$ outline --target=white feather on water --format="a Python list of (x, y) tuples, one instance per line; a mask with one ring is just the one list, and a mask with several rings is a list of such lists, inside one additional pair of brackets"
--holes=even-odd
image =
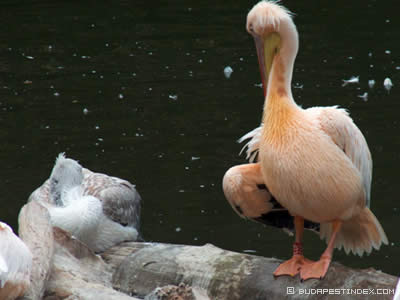
[(346, 80), (346, 79), (341, 80), (343, 81), (342, 87), (343, 85), (343, 87), (349, 84), (352, 84), (359, 83), (359, 76), (352, 76), (351, 78)]
[(388, 76), (386, 79), (385, 77), (383, 84), (385, 89), (389, 92), (393, 86), (393, 84), (390, 78)]
[(224, 74), (227, 79), (229, 79), (231, 76), (233, 72), (233, 69), (229, 66), (228, 66), (224, 68)]
[(366, 92), (361, 95), (359, 95), (357, 96), (365, 101), (369, 100), (368, 99), (368, 93)]
[(368, 83), (369, 88), (373, 88), (375, 84), (375, 80), (369, 80)]

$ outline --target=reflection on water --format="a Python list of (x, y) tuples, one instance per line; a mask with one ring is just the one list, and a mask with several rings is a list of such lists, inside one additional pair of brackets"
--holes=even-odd
[[(135, 183), (144, 200), (143, 221), (144, 236), (147, 240), (191, 244), (203, 244), (209, 242), (228, 249), (284, 258), (290, 256), (292, 239), (279, 231), (241, 220), (234, 213), (224, 198), (221, 188), (222, 175), (230, 166), (245, 162), (237, 154), (241, 146), (235, 143), (236, 139), (259, 124), (263, 102), (254, 45), (244, 28), (246, 14), (254, 2), (219, 1), (200, 4), (196, 1), (163, 1), (155, 8), (152, 2), (133, 3), (126, 1), (76, 3), (32, 0), (2, 4), (1, 15), (2, 28), (8, 28), (0, 33), (0, 137), (3, 142), (0, 152), (3, 197), (0, 203), (0, 219), (17, 228), (18, 211), (33, 190), (47, 178), (57, 153), (64, 151), (90, 169), (122, 177)], [(400, 157), (398, 102), (399, 68), (398, 21), (388, 2), (384, 5), (376, 1), (360, 1), (323, 3), (286, 1), (285, 5), (296, 13), (295, 21), (300, 35), (300, 50), (295, 67), (293, 91), (296, 100), (305, 107), (337, 104), (350, 109), (352, 116), (367, 138), (374, 160), (374, 174), (372, 190), (372, 208), (385, 229), (391, 244), (365, 258), (346, 256), (342, 250), (335, 253), (335, 259), (353, 267), (373, 267), (397, 275), (400, 265), (396, 259), (400, 249), (400, 238), (395, 231), (399, 222), (400, 206), (397, 200), (397, 173)], [(318, 258), (326, 245), (311, 234), (306, 234), (305, 251), (311, 258)], [(385, 77), (390, 77), (394, 85), (389, 94), (383, 87)], [(342, 86), (343, 80), (359, 75), (359, 82)], [(228, 65), (233, 71), (229, 79), (223, 73)], [(368, 84), (369, 79), (377, 82), (371, 89)], [(358, 97), (368, 92), (367, 99)]]

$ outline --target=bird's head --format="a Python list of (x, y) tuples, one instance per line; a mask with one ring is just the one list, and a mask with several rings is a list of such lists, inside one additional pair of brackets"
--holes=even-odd
[[(247, 16), (246, 29), (253, 37), (255, 41), (261, 76), (265, 97), (267, 93), (268, 82), (275, 58), (278, 54), (284, 59), (288, 60), (292, 59), (293, 61), (285, 61), (284, 64), (293, 63), (298, 50), (298, 37), (296, 28), (292, 20), (292, 14), (284, 7), (278, 4), (278, 1), (261, 1), (251, 9)], [(286, 50), (286, 54), (281, 52)]]
[(81, 185), (83, 178), (82, 167), (77, 161), (65, 157), (64, 153), (61, 153), (57, 158), (49, 179), (50, 183), (50, 192), (52, 199), (56, 205), (62, 205), (62, 193), (74, 187)]

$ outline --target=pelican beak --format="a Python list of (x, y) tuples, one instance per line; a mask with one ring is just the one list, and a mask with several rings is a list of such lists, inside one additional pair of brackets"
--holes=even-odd
[(257, 53), (258, 58), (261, 77), (263, 88), (264, 93), (264, 97), (266, 97), (267, 93), (268, 82), (274, 58), (276, 54), (279, 50), (280, 44), (280, 38), (279, 34), (274, 32), (270, 34), (264, 38), (260, 36), (254, 36)]

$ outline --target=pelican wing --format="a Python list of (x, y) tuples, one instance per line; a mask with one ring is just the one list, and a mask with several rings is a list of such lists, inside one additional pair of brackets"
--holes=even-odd
[[(273, 227), (280, 228), (290, 235), (292, 235), (294, 231), (294, 227), (293, 218), (285, 207), (282, 207), (277, 201), (269, 192), (267, 187), (263, 184), (259, 184), (257, 194), (264, 193), (269, 200), (268, 205), (270, 206), (268, 211), (255, 218), (251, 218), (254, 220)], [(258, 162), (258, 157), (261, 135), (264, 124), (263, 123), (237, 140), (239, 144), (246, 140), (249, 140), (243, 147), (238, 155), (246, 151), (246, 158), (250, 163), (254, 163)], [(305, 219), (304, 227), (318, 234), (320, 229), (320, 225)], [(231, 188), (225, 182), (224, 191), (227, 198), (236, 212), (241, 215), (236, 206), (232, 204), (234, 201), (233, 197), (230, 197), (226, 190), (229, 188), (233, 191), (234, 184)], [(229, 178), (229, 171), (225, 176), (224, 181), (229, 182), (225, 179)], [(239, 195), (241, 194), (237, 189), (234, 194)], [(248, 194), (245, 198), (249, 198)], [(237, 169), (237, 167), (230, 169)]]
[(370, 152), (366, 141), (363, 135), (357, 126), (356, 126), (346, 110), (344, 109), (337, 108), (337, 105), (332, 107), (317, 107), (308, 109), (307, 111), (315, 115), (320, 127), (344, 153), (348, 156), (355, 166), (360, 172), (366, 196), (366, 205), (370, 207), (370, 194), (372, 174), (372, 161)]
[(87, 169), (83, 169), (84, 177), (83, 186), (84, 184), (85, 194), (94, 196), (101, 200), (104, 214), (112, 220), (119, 223), (124, 226), (129, 226), (134, 227), (139, 231), (140, 223), (141, 198), (134, 186), (127, 181), (114, 177), (99, 173), (94, 173)]

